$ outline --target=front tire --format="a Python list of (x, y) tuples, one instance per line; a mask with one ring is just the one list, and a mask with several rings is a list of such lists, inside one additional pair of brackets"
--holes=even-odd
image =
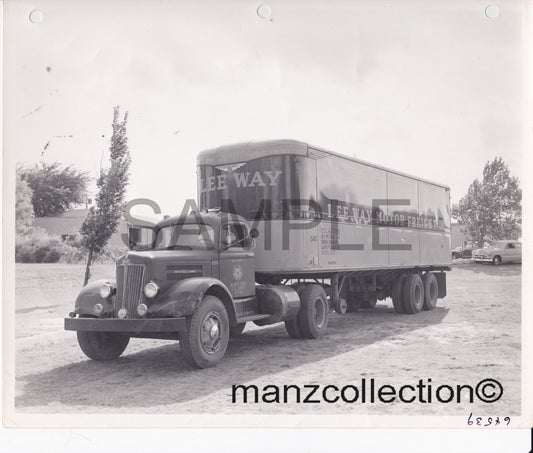
[(494, 257), (492, 261), (493, 265), (497, 266), (501, 264), (502, 260), (500, 256), (498, 256), (498, 255)]
[(127, 335), (115, 332), (104, 332), (82, 331), (77, 331), (77, 337), (79, 345), (84, 354), (91, 359), (99, 361), (105, 361), (117, 359), (124, 351), (129, 343), (130, 337)]
[(225, 353), (228, 345), (230, 331), (228, 315), (222, 302), (217, 297), (210, 295), (206, 295), (202, 300), (190, 319), (188, 323), (188, 328), (180, 339), (180, 345), (186, 361), (192, 366), (196, 368), (206, 368), (214, 366), (221, 360)]
[(299, 327), (304, 338), (313, 339), (321, 338), (325, 333), (328, 324), (329, 306), (326, 294), (324, 290), (320, 285), (311, 284), (304, 287), (301, 296), (301, 305), (300, 310), (297, 316)]

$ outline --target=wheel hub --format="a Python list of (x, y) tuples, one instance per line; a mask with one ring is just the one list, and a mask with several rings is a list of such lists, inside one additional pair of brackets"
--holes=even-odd
[(216, 314), (217, 313), (209, 313), (204, 319), (200, 333), (201, 344), (204, 351), (209, 354), (213, 354), (219, 349), (221, 345), (221, 341), (220, 320)]

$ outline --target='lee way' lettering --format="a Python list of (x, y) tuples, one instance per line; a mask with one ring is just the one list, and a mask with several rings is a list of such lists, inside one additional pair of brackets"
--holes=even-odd
[(201, 192), (203, 193), (211, 191), (227, 189), (229, 183), (234, 182), (236, 188), (277, 186), (279, 178), (283, 171), (277, 170), (275, 171), (256, 171), (255, 173), (247, 172), (243, 172), (228, 174), (223, 174), (209, 177), (200, 181), (201, 185)]

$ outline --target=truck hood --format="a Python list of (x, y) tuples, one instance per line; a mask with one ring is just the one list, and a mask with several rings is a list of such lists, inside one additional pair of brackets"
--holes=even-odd
[(117, 265), (128, 264), (144, 264), (149, 265), (154, 263), (170, 264), (186, 264), (190, 263), (192, 264), (209, 262), (217, 257), (217, 253), (215, 251), (193, 250), (159, 250), (155, 251), (130, 251), (121, 257), (116, 261)]
[(191, 250), (163, 250), (159, 251), (140, 251), (142, 252), (131, 251), (119, 258), (116, 263), (119, 266), (125, 264), (143, 264), (146, 268), (145, 281), (153, 280), (163, 288), (184, 278), (213, 276), (213, 262), (218, 260), (218, 253), (215, 251)]

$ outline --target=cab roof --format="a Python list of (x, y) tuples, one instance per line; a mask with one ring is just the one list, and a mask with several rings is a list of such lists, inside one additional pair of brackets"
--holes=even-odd
[(230, 221), (234, 222), (236, 221), (247, 224), (246, 220), (241, 216), (234, 214), (229, 214), (218, 209), (208, 209), (210, 210), (194, 211), (186, 215), (172, 216), (160, 221), (156, 225), (156, 230), (166, 226), (180, 224), (191, 224), (191, 223), (211, 225), (216, 228), (222, 224)]

